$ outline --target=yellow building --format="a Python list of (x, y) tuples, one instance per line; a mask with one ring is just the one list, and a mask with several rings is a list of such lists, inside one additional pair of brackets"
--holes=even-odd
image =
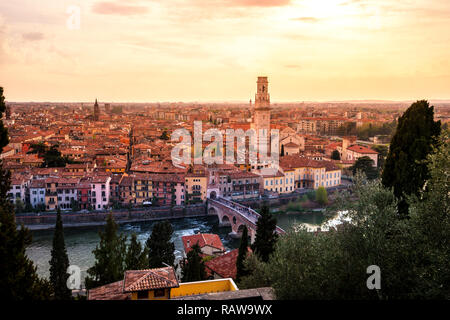
[(283, 172), (279, 170), (276, 174), (270, 175), (263, 175), (263, 181), (264, 189), (268, 191), (280, 193), (280, 194), (285, 193), (292, 193), (295, 189), (295, 170), (289, 169)]
[(231, 278), (182, 283), (178, 282), (174, 269), (170, 267), (140, 270), (130, 270), (125, 272), (123, 280), (89, 290), (87, 295), (89, 300), (167, 300), (173, 298), (178, 298), (204, 294), (235, 291), (239, 290), (234, 282)]
[(150, 176), (146, 174), (141, 174), (137, 173), (134, 175), (133, 184), (133, 189), (134, 193), (133, 194), (135, 198), (135, 204), (141, 204), (147, 200), (151, 200), (153, 196), (152, 189), (152, 180)]
[(185, 177), (185, 183), (186, 203), (190, 203), (205, 202), (207, 197), (207, 175), (204, 167), (200, 166), (191, 167)]

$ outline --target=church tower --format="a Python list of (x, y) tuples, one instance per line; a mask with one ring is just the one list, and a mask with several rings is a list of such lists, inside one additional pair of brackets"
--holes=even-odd
[(254, 112), (253, 127), (258, 137), (258, 142), (265, 143), (268, 149), (270, 148), (270, 96), (268, 90), (268, 82), (267, 77), (258, 77), (257, 82), (257, 92), (255, 96)]
[(100, 114), (99, 106), (96, 98), (94, 106), (94, 113), (93, 120), (95, 121), (99, 121), (99, 112)]

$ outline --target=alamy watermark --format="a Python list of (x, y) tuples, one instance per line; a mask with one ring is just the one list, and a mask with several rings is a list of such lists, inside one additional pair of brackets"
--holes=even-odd
[[(245, 131), (242, 129), (228, 129), (224, 130), (226, 140), (224, 149), (224, 136), (221, 130), (214, 128), (208, 129), (203, 134), (201, 121), (194, 121), (193, 136), (193, 144), (191, 133), (186, 129), (178, 129), (173, 132), (171, 136), (171, 142), (176, 143), (171, 152), (172, 163), (177, 167), (183, 168), (183, 165), (190, 165), (192, 160), (193, 155), (193, 164), (249, 164), (253, 166), (262, 166), (269, 170), (277, 171), (279, 162), (279, 129), (274, 129), (270, 130), (270, 135), (267, 129), (259, 129), (257, 134), (255, 129), (251, 128)], [(203, 142), (212, 142), (206, 146), (203, 150)]]
[(367, 288), (370, 290), (377, 289), (375, 290), (380, 290), (381, 288), (381, 270), (379, 266), (375, 265), (369, 265), (366, 270), (367, 274), (371, 274), (368, 278), (366, 282)]
[(79, 30), (81, 26), (81, 9), (79, 6), (75, 5), (71, 5), (66, 9), (66, 13), (69, 15), (66, 21), (66, 25), (69, 30)]

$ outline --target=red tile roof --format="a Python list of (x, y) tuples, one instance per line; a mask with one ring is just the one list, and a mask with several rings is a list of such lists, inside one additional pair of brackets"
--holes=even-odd
[(179, 286), (173, 267), (167, 267), (165, 268), (160, 268), (140, 270), (130, 270), (125, 272), (123, 284), (123, 292), (133, 292), (145, 290), (151, 290), (165, 288), (173, 288)]
[[(235, 249), (206, 262), (205, 265), (207, 269), (223, 278), (235, 278), (237, 270), (236, 267), (236, 261), (239, 253), (239, 249)], [(249, 247), (249, 253), (251, 250)]]
[(348, 150), (362, 154), (377, 154), (379, 153), (367, 147), (358, 145), (353, 145), (347, 148), (347, 150)]
[(191, 250), (193, 245), (195, 245), (197, 242), (201, 249), (202, 248), (208, 245), (212, 247), (216, 248), (221, 251), (225, 251), (225, 249), (218, 235), (216, 234), (194, 234), (196, 235), (184, 236), (182, 238), (184, 249), (186, 254)]
[(131, 293), (123, 293), (123, 280), (92, 289), (88, 290), (88, 300), (131, 300)]

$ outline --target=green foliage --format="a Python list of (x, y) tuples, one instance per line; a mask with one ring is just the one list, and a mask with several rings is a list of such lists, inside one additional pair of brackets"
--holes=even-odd
[(352, 170), (353, 175), (356, 175), (357, 171), (360, 171), (364, 173), (369, 180), (377, 179), (379, 175), (378, 171), (374, 165), (374, 161), (369, 157), (368, 156), (364, 156), (357, 159), (353, 166), (350, 167), (351, 172)]
[(372, 145), (371, 148), (379, 153), (378, 156), (378, 168), (380, 168), (380, 169), (384, 167), (385, 160), (388, 154), (389, 148), (388, 146), (384, 145)]
[(181, 262), (181, 268), (182, 282), (189, 282), (205, 280), (206, 278), (206, 274), (204, 262), (201, 255), (201, 249), (197, 242), (192, 246), (190, 251), (187, 254), (187, 259)]
[(393, 188), (395, 196), (400, 199), (399, 206), (399, 210), (402, 215), (407, 215), (408, 211), (408, 207), (405, 196), (412, 195), (417, 195), (424, 183), (429, 177), (429, 171), (427, 165), (424, 161), (431, 152), (436, 144), (441, 130), (440, 125), (440, 121), (434, 122), (434, 107), (429, 105), (428, 101), (422, 100), (412, 104), (399, 119), (397, 129), (392, 139), (389, 152), (383, 169), (382, 180), (383, 185), (389, 188)]
[(100, 244), (93, 250), (96, 260), (94, 266), (87, 270), (88, 275), (85, 280), (86, 288), (89, 289), (118, 281), (123, 279), (124, 267), (124, 259), (126, 252), (126, 237), (122, 235), (117, 234), (118, 227), (111, 214), (108, 217), (106, 227), (103, 233), (102, 231), (99, 232), (100, 238)]
[[(13, 208), (7, 196), (10, 188), (10, 172), (3, 169), (3, 164), (0, 160), (0, 267), (0, 300), (5, 301), (32, 300), (49, 300), (52, 292), (52, 289), (48, 281), (39, 278), (36, 271), (36, 268), (26, 254), (26, 247), (31, 244), (31, 235), (28, 229), (22, 227), (17, 230)], [(4, 126), (2, 120), (0, 120), (0, 152), (7, 145), (9, 140), (7, 130)], [(3, 88), (0, 86), (0, 118), (6, 110), (3, 93)]]
[[(299, 201), (289, 201), (289, 202), (286, 206), (286, 212), (299, 212), (303, 211), (303, 208), (301, 204), (302, 201), (306, 201), (307, 200), (306, 196), (305, 196)], [(304, 199), (306, 198), (306, 200)]]
[(396, 126), (397, 124), (395, 120), (393, 121), (388, 123), (384, 123), (381, 125), (372, 124), (372, 123), (365, 124), (357, 129), (356, 132), (357, 138), (363, 140), (367, 140), (370, 138), (368, 137), (373, 137), (377, 135), (385, 135), (390, 136), (395, 132)]
[(70, 275), (66, 272), (69, 266), (69, 260), (65, 246), (63, 226), (62, 222), (60, 209), (58, 208), (57, 212), (57, 216), (54, 234), (53, 239), (53, 244), (51, 252), (50, 269), (50, 282), (52, 286), (54, 294), (54, 299), (59, 300), (70, 300), (72, 296), (71, 290), (68, 289), (67, 284), (67, 280)]
[(31, 154), (38, 154), (39, 157), (43, 157), (47, 150), (47, 146), (45, 145), (44, 141), (39, 141), (39, 142), (32, 144), (31, 143), (30, 150), (26, 153)]
[(450, 178), (450, 149), (448, 137), (448, 133), (443, 133), (435, 153), (431, 154), (428, 158), (427, 163), (430, 175), (430, 179), (426, 183), (426, 189), (420, 191), (419, 196), (411, 196), (409, 200), (410, 204), (410, 219), (411, 229), (415, 241), (414, 246), (418, 253), (418, 268), (421, 280), (417, 285), (416, 292), (426, 297), (437, 299), (450, 299), (450, 290), (448, 285), (450, 282), (450, 236), (450, 186), (449, 182)]
[(325, 188), (322, 186), (320, 186), (316, 191), (315, 196), (315, 200), (321, 205), (326, 205), (328, 202), (327, 192)]
[(54, 145), (53, 145), (43, 154), (44, 161), (42, 165), (44, 167), (64, 167), (66, 164), (66, 160), (63, 156), (62, 158), (61, 152), (58, 150), (58, 146)]
[(238, 256), (236, 262), (236, 281), (239, 282), (244, 275), (245, 277), (248, 273), (246, 269), (245, 268), (244, 262), (247, 256), (248, 252), (249, 243), (248, 234), (248, 230), (246, 226), (244, 226), (244, 230), (243, 230), (239, 248)]
[[(430, 155), (427, 161), (430, 177), (426, 182), (426, 187), (420, 191), (418, 196), (413, 195), (408, 198), (411, 219), (399, 219), (398, 210), (398, 201), (392, 189), (385, 188), (379, 180), (367, 180), (364, 175), (358, 173), (351, 193), (341, 193), (337, 199), (338, 207), (351, 222), (344, 222), (337, 230), (333, 229), (323, 233), (311, 233), (303, 229), (290, 232), (279, 239), (268, 263), (264, 263), (253, 257), (248, 257), (245, 263), (252, 272), (249, 276), (243, 278), (240, 284), (240, 288), (272, 286), (278, 299), (450, 299), (450, 264), (449, 238), (450, 230), (449, 146), (447, 137), (442, 137), (436, 152)], [(366, 268), (371, 265), (379, 266), (381, 271), (381, 290), (369, 290), (366, 285), (368, 276)], [(351, 197), (356, 197), (358, 201), (350, 201)]]
[(148, 269), (148, 251), (147, 247), (142, 248), (141, 244), (138, 242), (136, 234), (133, 233), (130, 240), (126, 254), (125, 259), (125, 270), (133, 270)]
[(150, 268), (154, 268), (165, 267), (164, 263), (169, 265), (174, 266), (175, 257), (174, 253), (175, 249), (174, 243), (170, 241), (173, 233), (173, 229), (171, 223), (168, 221), (163, 221), (161, 222), (157, 222), (153, 227), (152, 232), (146, 243), (148, 250), (148, 264)]
[(15, 208), (15, 212), (20, 213), (26, 212), (25, 211), (25, 205), (21, 199), (20, 198), (16, 198), (15, 201), (15, 205), (14, 203)]
[(257, 255), (253, 254), (248, 254), (247, 258), (244, 261), (244, 268), (248, 271), (247, 275), (242, 277), (239, 282), (239, 289), (248, 289), (255, 288), (268, 287), (272, 286), (272, 281), (269, 272), (269, 264), (263, 262), (259, 259)]
[(276, 219), (270, 214), (268, 205), (264, 204), (261, 209), (260, 216), (256, 224), (256, 235), (255, 240), (252, 246), (252, 249), (255, 253), (263, 262), (267, 262), (274, 249), (275, 244), (279, 236), (275, 233), (276, 227)]

